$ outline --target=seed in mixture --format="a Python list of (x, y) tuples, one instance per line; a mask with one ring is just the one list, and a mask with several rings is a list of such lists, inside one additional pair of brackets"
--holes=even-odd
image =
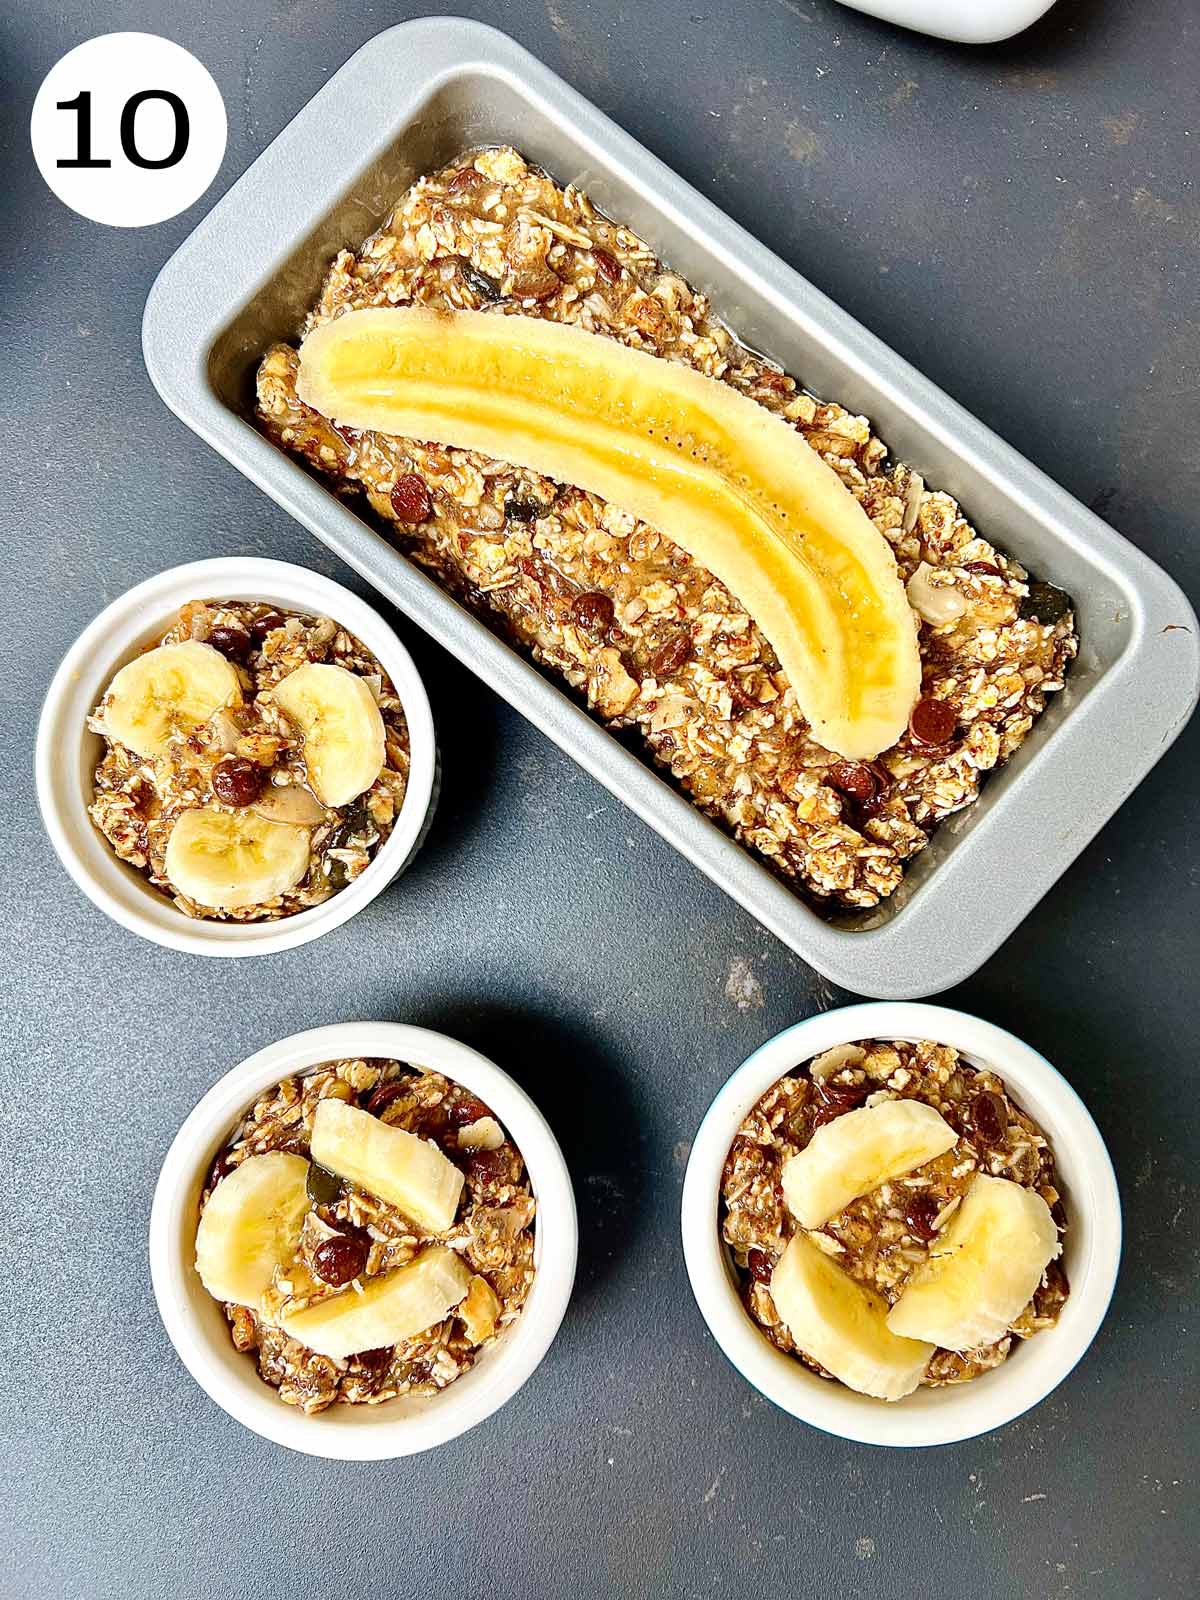
[[(519, 1153), (483, 1102), (444, 1076), (394, 1061), (336, 1061), (280, 1083), (260, 1096), (209, 1171), (197, 1232), (197, 1264), (207, 1289), (224, 1302), (236, 1348), (255, 1353), (260, 1375), (288, 1403), (314, 1413), (333, 1403), (379, 1404), (399, 1394), (435, 1393), (469, 1369), (481, 1350), (517, 1318), (533, 1281), (534, 1201)], [(409, 1145), (399, 1147), (405, 1172), (378, 1171), (379, 1134), (427, 1148), (436, 1172), (441, 1162), (456, 1172), (457, 1200), (436, 1228), (429, 1225), (429, 1192), (408, 1210), (370, 1186), (413, 1194)], [(500, 1144), (485, 1180), (466, 1182), (448, 1159), (461, 1130), (471, 1130), (484, 1119), (499, 1129)], [(355, 1155), (341, 1138), (342, 1164), (372, 1177), (369, 1183), (330, 1171), (326, 1117), (351, 1112), (350, 1131), (373, 1130)], [(384, 1107), (394, 1126), (348, 1104), (346, 1088), (378, 1093), (395, 1086)], [(426, 1142), (416, 1131), (435, 1110), (447, 1150)], [(313, 1139), (324, 1147), (324, 1161), (313, 1160)]]
[[(120, 858), (141, 872), (188, 916), (271, 921), (318, 905), (362, 872), (390, 833), (403, 800), (408, 776), (408, 732), (399, 699), (374, 656), (330, 619), (284, 613), (255, 602), (192, 600), (184, 605), (157, 645), (117, 672), (87, 725), (106, 742), (95, 775), (90, 817)], [(327, 717), (334, 685), (340, 687), (337, 718)], [(356, 709), (354, 719), (341, 715), (344, 700)]]
[(217, 799), (228, 806), (241, 807), (249, 805), (259, 798), (264, 785), (265, 774), (262, 768), (251, 761), (235, 756), (225, 758), (218, 762), (212, 772), (212, 790)]
[[(989, 771), (1011, 758), (1062, 681), (1078, 646), (1073, 616), (1018, 619), (1027, 591), (1024, 576), (967, 518), (953, 499), (895, 460), (864, 418), (810, 394), (732, 336), (710, 303), (624, 229), (617, 263), (613, 226), (578, 189), (563, 187), (509, 149), (463, 153), (443, 171), (414, 182), (364, 249), (338, 253), (304, 330), (393, 297), (450, 311), (459, 303), (459, 284), (428, 268), (415, 242), (423, 227), (452, 230), (454, 253), (481, 269), (515, 266), (528, 249), (527, 210), (551, 221), (571, 240), (555, 258), (561, 287), (537, 307), (507, 310), (580, 325), (720, 379), (787, 420), (822, 451), (891, 548), (904, 584), (921, 565), (952, 577), (967, 606), (950, 632), (918, 619), (924, 693), (954, 697), (961, 737), (929, 750), (906, 739), (878, 763), (889, 775), (876, 801), (850, 809), (826, 777), (830, 757), (813, 738), (777, 657), (727, 589), (659, 531), (592, 494), (562, 492), (473, 452), (445, 453), (423, 441), (368, 432), (349, 441), (298, 398), (298, 350), (280, 343), (265, 353), (257, 376), (258, 421), (269, 438), (344, 490), (356, 490), (402, 551), (480, 613), (505, 639), (565, 681), (606, 725), (630, 733), (691, 799), (787, 881), (824, 906), (872, 907), (895, 892), (908, 862), (925, 847), (940, 821), (974, 802)], [(678, 621), (692, 632), (693, 660), (657, 685), (656, 695), (593, 694), (610, 644), (578, 630), (560, 598), (564, 580), (579, 590), (609, 593), (635, 659), (647, 659), (656, 641), (654, 616), (643, 597), (665, 582), (676, 588)], [(437, 475), (440, 514), (414, 529), (396, 516), (389, 493), (398, 475), (415, 469)], [(510, 564), (494, 566), (503, 541), (476, 537), (479, 483), (494, 493)], [(663, 310), (647, 335), (637, 308), (646, 301)], [(536, 545), (526, 553), (524, 540), (536, 518)], [(807, 775), (799, 788), (784, 781), (796, 769)]]
[[(745, 1305), (768, 1339), (821, 1374), (879, 1398), (896, 1400), (916, 1386), (966, 1382), (1007, 1359), (1014, 1342), (1054, 1326), (1070, 1290), (1058, 1256), (1067, 1219), (1056, 1186), (1053, 1154), (1044, 1136), (989, 1069), (969, 1065), (951, 1048), (935, 1042), (866, 1041), (838, 1048), (793, 1071), (772, 1086), (745, 1119), (731, 1147), (722, 1178), (721, 1232), (745, 1278)], [(866, 1091), (870, 1105), (850, 1101), (835, 1111), (829, 1088)], [(982, 1104), (986, 1139), (973, 1121), (975, 1105)]]

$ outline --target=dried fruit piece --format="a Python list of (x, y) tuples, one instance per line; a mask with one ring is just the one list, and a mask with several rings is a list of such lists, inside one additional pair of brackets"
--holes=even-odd
[(443, 1246), (431, 1246), (404, 1266), (371, 1278), (360, 1286), (317, 1301), (281, 1319), (285, 1333), (310, 1349), (333, 1359), (345, 1359), (361, 1351), (395, 1345), (398, 1340), (409, 1338), (439, 1323), (466, 1295), (473, 1275), (456, 1253)]
[(597, 591), (588, 591), (577, 596), (572, 603), (572, 612), (577, 624), (597, 637), (602, 637), (611, 626), (614, 618), (614, 603), (609, 596)]
[(423, 478), (414, 473), (401, 475), (390, 493), (390, 502), (397, 520), (406, 525), (418, 525), (426, 521), (432, 516), (433, 506), (431, 494)]
[(229, 756), (218, 762), (213, 769), (211, 783), (213, 794), (221, 803), (235, 807), (245, 807), (258, 799), (263, 787), (265, 775), (263, 769), (253, 762), (237, 756)]
[(207, 1291), (217, 1300), (256, 1308), (270, 1285), (277, 1267), (285, 1267), (296, 1257), (303, 1220), (309, 1204), (306, 1186), (309, 1163), (301, 1156), (276, 1151), (245, 1158), (213, 1191), (201, 1215), (196, 1236), (196, 1269)]
[(249, 631), (237, 625), (217, 625), (210, 629), (206, 642), (230, 660), (244, 663), (248, 658), (254, 646)]
[(385, 729), (379, 707), (363, 677), (332, 664), (307, 663), (288, 675), (270, 691), (277, 705), (303, 735), (303, 755), (309, 784), (319, 800), (328, 807), (344, 806), (374, 785), (386, 760)]
[[(934, 1108), (918, 1100), (898, 1099), (851, 1111), (815, 1131), (808, 1145), (783, 1164), (781, 1179), (786, 1204), (804, 1228), (818, 1228), (853, 1200), (892, 1178), (907, 1174), (956, 1145), (956, 1133)], [(822, 1084), (824, 1092), (833, 1086)]]
[(229, 909), (262, 904), (291, 889), (303, 879), (309, 868), (309, 830), (267, 820), (250, 811), (231, 812), (205, 807), (182, 812), (172, 828), (165, 855), (165, 872), (170, 884), (196, 904), (216, 909)]
[(160, 646), (134, 659), (115, 674), (103, 702), (103, 720), (107, 735), (147, 760), (163, 753), (173, 735), (191, 732), (223, 707), (241, 705), (243, 697), (238, 671), (216, 648), (192, 639)]
[(366, 1267), (370, 1252), (370, 1236), (361, 1230), (355, 1229), (336, 1233), (318, 1244), (312, 1253), (313, 1270), (320, 1279), (331, 1286), (340, 1287), (359, 1277)]
[(909, 721), (909, 732), (915, 744), (928, 748), (938, 748), (947, 744), (953, 739), (957, 726), (957, 714), (948, 702), (934, 696), (923, 696), (912, 709)]
[(990, 1090), (982, 1090), (972, 1098), (969, 1109), (969, 1119), (972, 1132), (983, 1145), (1000, 1146), (1004, 1144), (1009, 1120), (1007, 1107), (1003, 1097)]
[(888, 1314), (888, 1328), (903, 1336), (930, 1340), (947, 1350), (968, 1350), (997, 1341), (1030, 1301), (1048, 1265), (1060, 1253), (1058, 1231), (1045, 1200), (1035, 1192), (1009, 1180), (977, 1174), (955, 1214)]
[(816, 737), (836, 754), (867, 760), (897, 741), (919, 690), (920, 669), (914, 620), (890, 548), (844, 484), (787, 423), (715, 379), (575, 327), (539, 319), (396, 307), (350, 311), (313, 331), (302, 346), (298, 390), (307, 405), (341, 423), (473, 449), (601, 495), (664, 532), (729, 587), (757, 621), (777, 653)]
[(311, 1137), (311, 1158), (391, 1205), (434, 1234), (451, 1228), (464, 1183), (463, 1174), (435, 1146), (407, 1131), (385, 1124), (370, 1113), (335, 1099), (323, 1099), (316, 1108)]
[(917, 1388), (936, 1346), (899, 1336), (888, 1328), (888, 1304), (880, 1295), (855, 1280), (802, 1233), (792, 1237), (771, 1278), (771, 1295), (777, 1311), (800, 1349), (854, 1391), (885, 1400), (898, 1400)]

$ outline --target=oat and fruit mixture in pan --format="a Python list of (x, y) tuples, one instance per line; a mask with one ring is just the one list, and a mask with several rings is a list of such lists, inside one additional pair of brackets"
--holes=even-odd
[(870, 1040), (829, 1050), (775, 1083), (746, 1117), (729, 1152), (722, 1182), (722, 1233), (741, 1272), (746, 1309), (772, 1342), (821, 1374), (869, 1396), (896, 1401), (919, 1386), (965, 1382), (1005, 1361), (1014, 1343), (1055, 1325), (1069, 1290), (1058, 1256), (1067, 1220), (1055, 1180), (1054, 1156), (1045, 1137), (993, 1072), (969, 1064), (952, 1048), (938, 1044)]
[[(477, 312), (518, 332), (512, 319), (536, 319), (589, 333), (607, 348), (646, 352), (752, 401), (773, 427), (786, 424), (836, 476), (858, 525), (856, 562), (817, 568), (823, 589), (805, 613), (806, 639), (789, 632), (804, 608), (795, 594), (789, 618), (768, 617), (772, 588), (741, 552), (709, 543), (698, 512), (665, 531), (613, 499), (512, 462), (504, 453), (430, 443), (431, 432), (354, 427), (302, 400), (301, 353), (283, 343), (266, 352), (258, 376), (258, 413), (263, 430), (349, 495), (363, 495), (403, 549), (508, 638), (568, 682), (613, 729), (633, 731), (694, 801), (805, 892), (835, 905), (869, 907), (890, 895), (939, 820), (974, 801), (984, 776), (1014, 752), (1062, 680), (1077, 643), (1070, 597), (1030, 575), (968, 524), (955, 501), (891, 458), (866, 419), (807, 394), (794, 379), (741, 345), (700, 296), (628, 229), (600, 215), (580, 190), (560, 187), (509, 148), (470, 153), (405, 192), (386, 226), (355, 252), (340, 253), (303, 331), (306, 338), (367, 307)], [(864, 703), (876, 687), (860, 678), (884, 666), (884, 698), (911, 689), (911, 704), (885, 748), (848, 735), (841, 742), (871, 751), (868, 756), (841, 754), (814, 737), (812, 713), (826, 709), (812, 681), (802, 683), (805, 709), (780, 655), (802, 667), (823, 656)], [(832, 593), (851, 617), (858, 582), (887, 625), (878, 634), (889, 649), (860, 648), (828, 626)], [(896, 667), (895, 609), (878, 580), (878, 552), (868, 553), (863, 530), (888, 556), (894, 583), (906, 591), (918, 654)], [(478, 405), (479, 438), (497, 439), (512, 418)], [(599, 373), (596, 394), (619, 398), (618, 375)], [(595, 430), (580, 428), (579, 441), (597, 445)]]
[(395, 689), (370, 651), (330, 618), (285, 613), (261, 602), (188, 601), (156, 644), (117, 672), (88, 723), (106, 744), (95, 774), (91, 818), (120, 858), (139, 870), (189, 916), (249, 921), (276, 919), (319, 905), (363, 872), (389, 834), (403, 800), (409, 767), (408, 730)]
[(212, 1167), (202, 1197), (196, 1244), (196, 1267), (208, 1293), (224, 1304), (236, 1349), (254, 1354), (260, 1376), (286, 1401), (312, 1414), (335, 1402), (377, 1404), (403, 1394), (432, 1393), (455, 1381), (520, 1313), (533, 1280), (535, 1202), (520, 1153), (486, 1105), (444, 1075), (394, 1060), (346, 1059), (326, 1063), (304, 1076), (287, 1077), (259, 1098)]

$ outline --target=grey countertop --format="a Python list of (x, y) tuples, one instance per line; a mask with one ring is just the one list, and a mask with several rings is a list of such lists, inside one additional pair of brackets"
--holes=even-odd
[[(1126, 1258), (1111, 1314), (1087, 1360), (1047, 1403), (994, 1436), (914, 1457), (852, 1446), (802, 1427), (757, 1398), (709, 1340), (685, 1284), (676, 1214), (687, 1145), (713, 1093), (746, 1054), (786, 1023), (843, 1000), (413, 627), (399, 625), (430, 685), (445, 752), (445, 797), (428, 845), (401, 884), (333, 937), (266, 962), (206, 963), (139, 943), (82, 900), (54, 860), (37, 816), (30, 775), (33, 727), (48, 675), (83, 623), (128, 585), (183, 558), (253, 551), (344, 574), (327, 552), (165, 412), (141, 367), (138, 320), (153, 275), (209, 204), (361, 41), (405, 16), (441, 9), (498, 21), (686, 177), (1159, 561), (1197, 597), (1200, 487), (1200, 19), (1191, 0), (1065, 0), (1017, 42), (975, 51), (918, 40), (821, 0), (515, 0), (507, 7), (335, 0), (211, 0), (205, 7), (66, 0), (10, 9), (3, 21), (8, 200), (2, 233), (7, 557), (2, 788), (14, 835), (5, 926), (0, 1321), (5, 1333), (2, 1593), (27, 1600), (203, 1600), (220, 1591), (282, 1597), (845, 1595), (1179, 1600), (1196, 1592), (1197, 1194), (1193, 1068), (1200, 799), (1191, 729), (997, 958), (948, 998), (1016, 1030), (1057, 1062), (1091, 1107), (1112, 1149), (1126, 1204)], [(363, 1016), (406, 1018), (454, 1032), (494, 1056), (536, 1094), (563, 1141), (576, 1181), (583, 1230), (579, 1286), (561, 1334), (540, 1371), (500, 1415), (433, 1455), (371, 1467), (327, 1464), (279, 1451), (228, 1420), (191, 1382), (165, 1339), (150, 1296), (144, 1235), (157, 1167), (176, 1126), (214, 1078), (263, 1043), (315, 1023)], [(150, 230), (112, 232), (67, 213), (37, 179), (25, 131), (34, 89), (58, 55), (92, 33), (132, 27), (165, 33), (199, 54), (222, 87), (231, 120), (227, 159), (207, 202)]]

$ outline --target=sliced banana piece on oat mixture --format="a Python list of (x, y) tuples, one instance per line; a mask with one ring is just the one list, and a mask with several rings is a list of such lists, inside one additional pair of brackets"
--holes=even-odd
[(958, 1136), (936, 1109), (915, 1099), (897, 1099), (847, 1112), (816, 1130), (807, 1146), (783, 1164), (781, 1178), (785, 1200), (792, 1213), (804, 1228), (818, 1228), (852, 1202), (894, 1177), (903, 1176), (954, 1147)]
[(277, 1151), (246, 1158), (216, 1185), (202, 1213), (196, 1235), (196, 1268), (207, 1291), (217, 1300), (256, 1308), (272, 1282), (276, 1267), (288, 1267), (297, 1253), (303, 1219), (311, 1204), (305, 1187), (310, 1163), (299, 1155)]
[(312, 1160), (388, 1203), (431, 1233), (445, 1232), (453, 1223), (465, 1181), (463, 1173), (432, 1143), (402, 1129), (388, 1125), (370, 1113), (335, 1099), (322, 1099), (316, 1108), (311, 1139)]
[(216, 648), (193, 639), (157, 647), (134, 659), (116, 673), (103, 700), (103, 724), (110, 737), (147, 760), (162, 754), (173, 734), (190, 732), (224, 707), (240, 705), (243, 699), (241, 680), (235, 667)]
[(1040, 1194), (1013, 1181), (980, 1174), (974, 1178), (952, 1220), (930, 1246), (927, 1261), (917, 1268), (886, 1319), (892, 1332), (906, 1337), (932, 1340), (945, 1349), (964, 1352), (999, 1340), (1031, 1300), (1049, 1263), (1060, 1253), (1059, 1233), (1049, 1208)]
[[(319, 1300), (282, 1318), (284, 1331), (313, 1351), (334, 1359), (344, 1359), (357, 1352), (392, 1345), (432, 1327), (463, 1301), (471, 1285), (473, 1274), (456, 1253), (444, 1246), (430, 1246), (408, 1264), (366, 1280), (360, 1288), (352, 1288)], [(323, 1106), (338, 1102), (322, 1101)]]
[(836, 1378), (859, 1393), (890, 1401), (898, 1400), (917, 1388), (936, 1346), (898, 1335), (887, 1326), (888, 1304), (882, 1296), (854, 1279), (802, 1233), (793, 1236), (774, 1270), (769, 1289), (777, 1311), (798, 1346)]
[(309, 663), (296, 669), (271, 689), (271, 697), (303, 737), (303, 754), (310, 787), (324, 806), (335, 807), (347, 804), (372, 787), (384, 766), (386, 755), (385, 728), (380, 710), (365, 679), (344, 668), (332, 664)]
[(295, 887), (307, 874), (310, 858), (310, 831), (304, 827), (269, 821), (249, 810), (230, 811), (203, 807), (183, 812), (172, 828), (165, 855), (165, 874), (175, 889), (197, 904), (214, 909), (231, 909), (262, 904)]

